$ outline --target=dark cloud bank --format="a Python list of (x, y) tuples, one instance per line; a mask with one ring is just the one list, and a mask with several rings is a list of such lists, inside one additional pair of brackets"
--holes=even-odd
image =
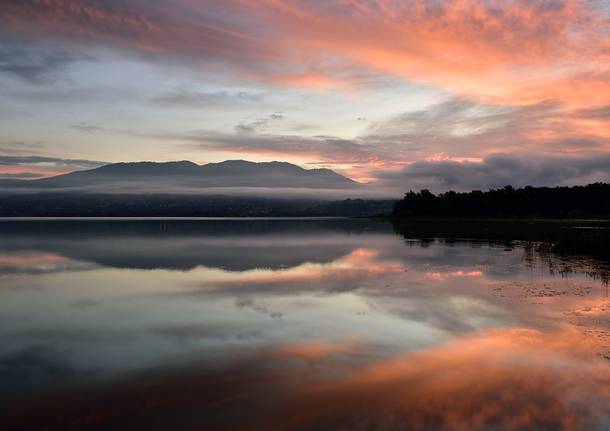
[(411, 189), (427, 188), (437, 191), (452, 189), (458, 191), (494, 188), (510, 185), (517, 187), (530, 186), (553, 186), (585, 184), (599, 181), (604, 182), (610, 181), (610, 155), (583, 157), (529, 157), (522, 155), (495, 154), (485, 158), (482, 162), (428, 161), (419, 161), (414, 163), (397, 173), (383, 175), (380, 182), (387, 187), (406, 190)]

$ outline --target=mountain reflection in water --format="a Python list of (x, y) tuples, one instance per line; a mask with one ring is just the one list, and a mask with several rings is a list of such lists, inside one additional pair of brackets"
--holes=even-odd
[(0, 423), (3, 429), (371, 429), (522, 430), (607, 429), (610, 424), (610, 300), (607, 293), (606, 233), (557, 224), (502, 224), (470, 226), (427, 223), (396, 224), (359, 220), (53, 221), (0, 221), (0, 397), (3, 407)]

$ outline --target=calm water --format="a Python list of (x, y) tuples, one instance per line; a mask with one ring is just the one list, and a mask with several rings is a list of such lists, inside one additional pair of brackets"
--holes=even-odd
[[(560, 250), (534, 236), (516, 234), (509, 225), (503, 235), (484, 233), (477, 238), (428, 225), (425, 230), (396, 227), (389, 223), (351, 220), (55, 221), (0, 221), (0, 423), (3, 429), (322, 429), (504, 430), (608, 429), (610, 425), (610, 311), (605, 260), (586, 250)], [(532, 226), (529, 233), (545, 231), (543, 227)]]

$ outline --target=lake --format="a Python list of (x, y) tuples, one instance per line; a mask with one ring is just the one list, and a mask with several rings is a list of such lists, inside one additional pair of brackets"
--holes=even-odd
[(572, 430), (604, 430), (610, 428), (610, 299), (608, 295), (608, 231), (603, 223), (587, 222), (561, 223), (418, 223), (339, 219), (269, 220), (11, 220), (0, 221), (0, 426), (4, 429), (247, 429)]

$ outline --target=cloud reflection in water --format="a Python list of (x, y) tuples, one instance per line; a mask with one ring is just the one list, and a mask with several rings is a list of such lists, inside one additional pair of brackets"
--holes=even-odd
[(602, 282), (565, 257), (561, 265), (571, 264), (571, 273), (552, 273), (521, 243), (432, 239), (403, 241), (387, 224), (363, 221), (329, 222), (241, 222), (183, 225), (164, 222), (131, 222), (129, 227), (109, 222), (26, 226), (21, 230), (0, 228), (6, 240), (0, 243), (0, 396), (9, 409), (3, 420), (8, 430), (19, 421), (22, 428), (87, 429), (179, 428), (184, 429), (490, 429), (603, 429), (608, 425), (610, 398), (610, 335), (609, 302)]

